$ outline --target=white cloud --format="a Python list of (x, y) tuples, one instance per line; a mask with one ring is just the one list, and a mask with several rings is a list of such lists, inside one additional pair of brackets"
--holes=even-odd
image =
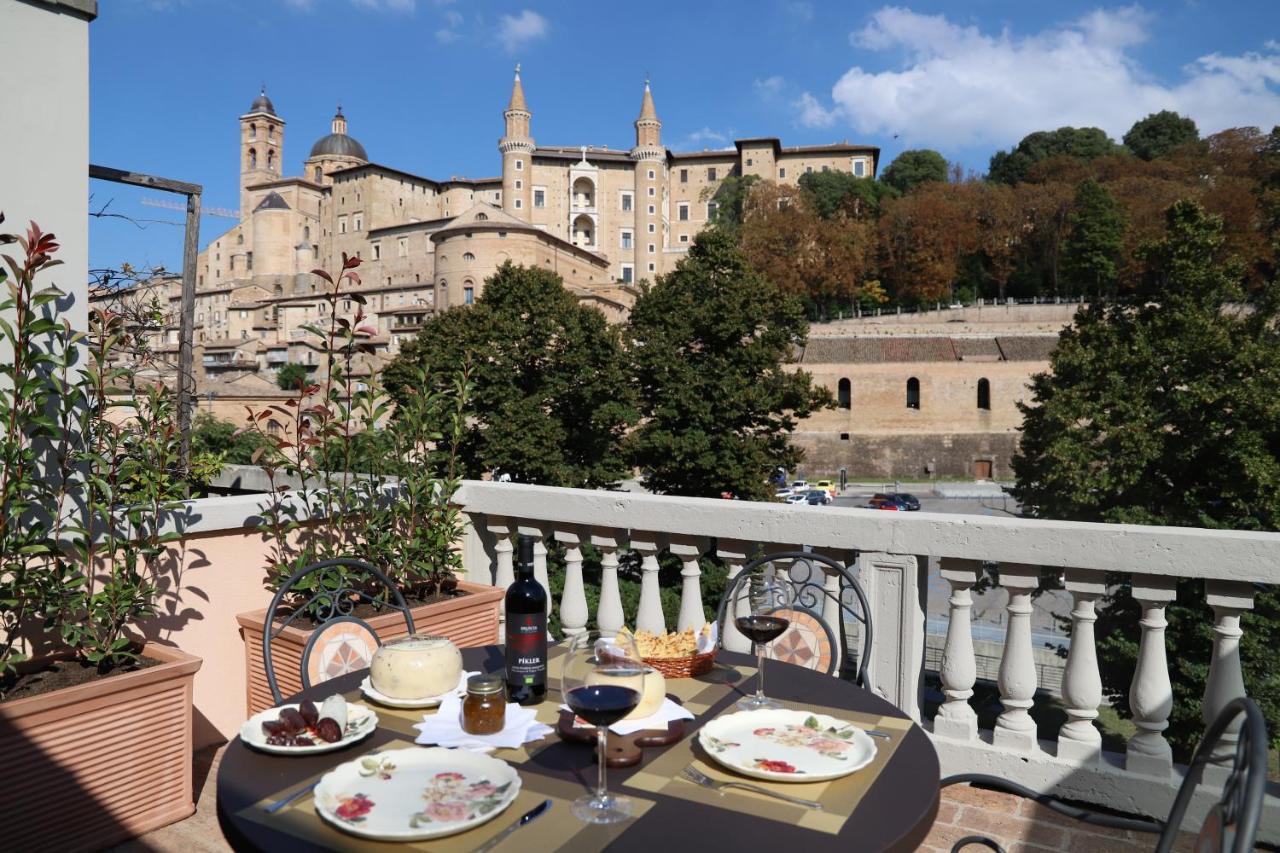
[(814, 10), (813, 5), (805, 0), (791, 0), (783, 4), (784, 12), (790, 21), (797, 23), (808, 23), (814, 18)]
[(794, 104), (798, 112), (798, 120), (802, 126), (813, 128), (825, 128), (834, 124), (839, 114), (839, 110), (828, 110), (810, 93), (806, 91), (801, 96)]
[(715, 147), (721, 146), (729, 140), (727, 133), (718, 132), (705, 125), (702, 129), (692, 132), (674, 147), (678, 149), (693, 149)]
[(513, 53), (528, 43), (547, 36), (549, 24), (546, 18), (531, 10), (525, 9), (517, 15), (502, 15), (499, 20), (497, 37), (506, 51)]
[(1068, 126), (1099, 126), (1118, 139), (1140, 117), (1167, 108), (1192, 117), (1205, 134), (1240, 125), (1270, 126), (1280, 114), (1280, 45), (1268, 41), (1261, 51), (1232, 56), (1210, 53), (1184, 66), (1181, 80), (1162, 84), (1136, 60), (1131, 49), (1149, 39), (1153, 16), (1138, 6), (1096, 10), (1075, 21), (1023, 36), (954, 23), (944, 15), (923, 15), (902, 7), (881, 7), (866, 26), (850, 35), (851, 44), (866, 51), (892, 52), (904, 58), (901, 68), (872, 72), (855, 65), (832, 86), (830, 109), (807, 91), (794, 105), (801, 125), (825, 128), (840, 119), (862, 133), (895, 133), (908, 140), (948, 147), (1012, 144), (1030, 131)]
[(769, 97), (774, 97), (780, 94), (784, 87), (786, 80), (781, 76), (776, 75), (761, 79), (756, 79), (752, 85), (762, 96)]
[(459, 12), (452, 10), (447, 10), (442, 13), (446, 25), (435, 31), (435, 39), (442, 44), (451, 43), (461, 38), (459, 28), (463, 21), (463, 15)]
[(388, 11), (406, 13), (414, 13), (416, 6), (416, 0), (350, 0), (355, 7), (379, 11)]

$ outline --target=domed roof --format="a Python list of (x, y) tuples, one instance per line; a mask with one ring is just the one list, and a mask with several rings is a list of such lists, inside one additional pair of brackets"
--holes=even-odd
[(249, 113), (256, 113), (260, 112), (272, 115), (276, 115), (272, 101), (265, 95), (265, 86), (258, 97), (254, 100), (249, 109)]
[(318, 140), (311, 148), (309, 157), (326, 156), (347, 156), (354, 157), (367, 161), (368, 157), (364, 147), (352, 137), (344, 133), (331, 133)]

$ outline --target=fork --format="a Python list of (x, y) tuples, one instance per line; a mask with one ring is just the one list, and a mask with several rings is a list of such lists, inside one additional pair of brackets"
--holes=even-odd
[(821, 803), (800, 798), (750, 783), (734, 781), (717, 781), (706, 775), (691, 765), (682, 770), (680, 775), (687, 780), (704, 787), (723, 793), (721, 789), (732, 787), (750, 791), (779, 799), (791, 803), (815, 810), (823, 810)]

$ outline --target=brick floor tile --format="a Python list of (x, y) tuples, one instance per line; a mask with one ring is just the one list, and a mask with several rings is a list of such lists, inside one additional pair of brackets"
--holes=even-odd
[(956, 803), (944, 801), (940, 803), (935, 822), (942, 824), (953, 824), (960, 808)]
[[(935, 823), (929, 834), (922, 843), (926, 847), (932, 847), (950, 851), (955, 843), (964, 836), (987, 833), (976, 833), (972, 830), (950, 825), (942, 825)], [(967, 848), (966, 853), (970, 851), (979, 851), (986, 848), (975, 847)], [(992, 837), (998, 841), (1002, 839)]]
[(1022, 798), (1001, 792), (987, 789), (975, 788), (966, 784), (956, 784), (942, 790), (942, 800), (968, 805), (973, 805), (1017, 814), (1019, 802)]
[(1074, 853), (1118, 853), (1118, 851), (1138, 851), (1152, 849), (1155, 844), (1155, 835), (1142, 840), (1129, 837), (1128, 833), (1111, 831), (1108, 835), (1105, 830), (1094, 831), (1077, 831), (1070, 834), (1069, 849)]
[(1061, 849), (1067, 833), (1065, 828), (1035, 821), (1012, 814), (1008, 810), (1000, 811), (965, 805), (956, 821), (957, 826), (965, 827), (994, 838), (998, 836), (1010, 842), (1019, 841), (1029, 842), (1056, 849)]

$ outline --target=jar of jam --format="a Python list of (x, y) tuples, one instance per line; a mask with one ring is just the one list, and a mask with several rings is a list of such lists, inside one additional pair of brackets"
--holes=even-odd
[(506, 700), (503, 680), (497, 675), (478, 675), (467, 678), (467, 694), (462, 705), (462, 729), (469, 734), (481, 735), (498, 733), (504, 729)]

